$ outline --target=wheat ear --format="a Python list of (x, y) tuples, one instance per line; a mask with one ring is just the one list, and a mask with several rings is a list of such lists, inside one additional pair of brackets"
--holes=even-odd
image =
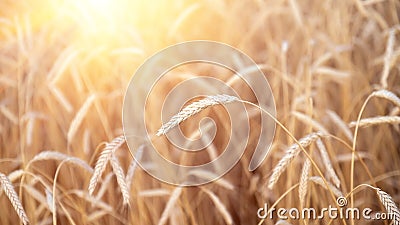
[(313, 176), (309, 178), (309, 180), (316, 184), (320, 185), (322, 187), (327, 190), (330, 189), (336, 197), (344, 196), (343, 195), (343, 194), (340, 190), (330, 183), (329, 182), (327, 187), (325, 183), (322, 178), (322, 177), (317, 176)]
[(307, 193), (308, 185), (308, 179), (310, 171), (311, 165), (311, 161), (308, 159), (306, 159), (305, 163), (304, 163), (301, 175), (299, 186), (299, 198), (301, 207), (304, 207), (305, 203), (305, 198)]
[(333, 167), (330, 159), (325, 146), (321, 139), (316, 140), (316, 144), (320, 152), (322, 160), (326, 168), (328, 174), (332, 180), (336, 187), (340, 187), (340, 180), (337, 175)]
[(96, 96), (95, 94), (91, 94), (93, 95), (89, 96), (82, 106), (76, 114), (71, 123), (68, 131), (67, 136), (68, 143), (73, 140), (73, 138), (77, 132), (85, 116), (90, 108), (90, 107), (96, 98)]
[(111, 142), (107, 143), (98, 160), (97, 160), (93, 174), (90, 180), (88, 190), (90, 195), (93, 195), (94, 190), (96, 186), (99, 181), (101, 176), (105, 169), (108, 162), (111, 158), (112, 154), (125, 142), (125, 138), (122, 134), (121, 136), (114, 138)]
[(177, 201), (180, 196), (182, 191), (182, 187), (176, 187), (174, 191), (173, 191), (169, 200), (166, 205), (164, 210), (158, 223), (158, 225), (162, 225), (166, 224), (166, 223), (168, 219), (170, 214), (171, 214), (171, 209), (172, 211)]
[(385, 52), (384, 59), (384, 65), (381, 76), (381, 84), (385, 89), (388, 85), (387, 82), (388, 76), (389, 78), (389, 73), (391, 65), (391, 60), (393, 55), (393, 51), (395, 40), (395, 29), (391, 29), (389, 33), (389, 35)]
[(383, 90), (379, 90), (372, 93), (371, 96), (382, 98), (386, 99), (390, 101), (398, 107), (400, 107), (400, 98), (392, 92), (385, 89), (381, 89)]
[(32, 163), (36, 161), (45, 160), (69, 160), (69, 162), (79, 166), (83, 168), (89, 172), (92, 173), (93, 171), (92, 167), (91, 167), (83, 160), (79, 158), (70, 156), (59, 152), (51, 151), (42, 151), (33, 158), (29, 163)]
[(11, 182), (8, 178), (7, 176), (2, 173), (0, 173), (0, 182), (3, 189), (6, 195), (9, 199), (11, 203), (18, 215), (23, 224), (25, 225), (29, 224), (29, 220), (25, 212), (18, 196), (14, 189), (14, 188)]
[[(358, 124), (359, 127), (367, 127), (372, 125), (387, 124), (400, 124), (400, 116), (378, 116), (380, 117), (376, 117), (361, 119), (360, 122)], [(357, 126), (357, 121), (354, 121), (349, 124), (350, 127), (354, 127)]]
[(110, 160), (113, 171), (117, 179), (118, 187), (119, 185), (123, 198), (123, 203), (124, 205), (128, 205), (130, 196), (129, 195), (129, 190), (127, 185), (126, 182), (123, 170), (119, 163), (118, 159), (115, 155), (113, 153)]
[(225, 206), (219, 198), (213, 193), (207, 189), (203, 188), (202, 187), (202, 191), (206, 193), (208, 195), (215, 205), (218, 211), (220, 212), (226, 223), (226, 224), (231, 225), (233, 224), (233, 220), (231, 216)]
[(396, 205), (391, 196), (385, 192), (379, 189), (377, 189), (377, 193), (380, 199), (380, 200), (386, 209), (389, 214), (390, 218), (392, 218), (393, 222), (394, 225), (400, 225), (400, 213), (399, 209)]
[(345, 122), (338, 116), (336, 112), (329, 110), (327, 110), (327, 114), (336, 126), (342, 130), (344, 134), (348, 139), (348, 140), (352, 141), (354, 137), (351, 131)]
[(187, 106), (181, 110), (178, 114), (174, 115), (167, 123), (163, 124), (156, 134), (158, 136), (164, 135), (165, 134), (173, 128), (175, 127), (182, 122), (194, 115), (200, 112), (206, 108), (211, 106), (220, 104), (221, 105), (227, 104), (239, 100), (237, 97), (232, 96), (224, 94), (220, 94), (222, 95), (218, 95), (208, 96), (203, 99), (200, 100), (192, 103)]
[[(299, 154), (301, 150), (300, 146), (296, 143), (295, 143), (286, 150), (286, 154), (284, 156), (278, 163), (273, 170), (273, 172), (269, 180), (268, 188), (271, 190), (278, 180), (280, 176), (285, 170), (294, 158)], [(323, 132), (314, 132), (302, 138), (298, 141), (300, 145), (304, 148), (308, 146), (312, 143), (319, 138), (323, 136)]]

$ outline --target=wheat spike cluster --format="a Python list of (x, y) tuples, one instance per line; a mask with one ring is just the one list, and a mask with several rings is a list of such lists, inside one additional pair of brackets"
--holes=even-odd
[(281, 175), (297, 155), (301, 152), (301, 148), (306, 148), (318, 139), (324, 136), (322, 132), (314, 132), (300, 139), (299, 141), (288, 148), (287, 149), (284, 156), (278, 163), (273, 170), (272, 174), (270, 177), (268, 184), (268, 188), (272, 189), (278, 180)]
[[(93, 195), (95, 189), (107, 165), (107, 164), (111, 159), (114, 153), (121, 145), (125, 143), (125, 137), (122, 135), (115, 138), (110, 142), (106, 144), (106, 147), (105, 147), (96, 163), (92, 177), (91, 177), (88, 189), (90, 195)], [(117, 175), (118, 179), (121, 181), (119, 168), (117, 168), (117, 173), (120, 175)], [(124, 201), (125, 203), (129, 202), (129, 200), (125, 199)], [(115, 160), (112, 161), (114, 161), (113, 165), (115, 166)], [(127, 197), (126, 194), (125, 192), (125, 196)]]

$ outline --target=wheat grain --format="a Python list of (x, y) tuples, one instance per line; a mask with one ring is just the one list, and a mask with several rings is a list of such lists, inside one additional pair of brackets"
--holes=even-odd
[(110, 160), (113, 171), (116, 176), (118, 185), (119, 185), (123, 198), (123, 203), (124, 205), (128, 205), (130, 196), (129, 195), (129, 190), (127, 185), (126, 182), (122, 167), (120, 165), (118, 159), (115, 155), (113, 153)]
[(0, 182), (5, 194), (7, 196), (18, 215), (23, 224), (25, 225), (29, 224), (29, 220), (25, 212), (18, 196), (14, 189), (14, 188), (11, 182), (8, 178), (7, 176), (2, 173), (0, 173)]
[(321, 139), (316, 140), (316, 144), (318, 148), (321, 155), (322, 160), (327, 170), (327, 173), (332, 180), (336, 187), (340, 188), (340, 180), (337, 175), (333, 167), (330, 159), (325, 146)]
[(30, 118), (27, 123), (26, 128), (26, 142), (27, 146), (31, 146), (33, 137), (34, 122), (35, 120), (34, 118)]
[(16, 115), (8, 109), (5, 105), (1, 105), (0, 108), (0, 110), (7, 119), (11, 121), (14, 125), (17, 125), (18, 123), (18, 116)]
[(45, 160), (68, 160), (68, 162), (70, 162), (83, 168), (89, 172), (89, 173), (93, 173), (93, 170), (86, 162), (79, 158), (70, 156), (67, 155), (59, 152), (51, 151), (42, 151), (33, 158), (29, 163), (30, 164), (36, 161)]
[(328, 67), (321, 66), (313, 69), (313, 73), (319, 74), (324, 76), (338, 83), (342, 83), (346, 81), (351, 75), (351, 73), (347, 71), (343, 71)]
[(50, 91), (52, 92), (56, 99), (65, 109), (68, 113), (72, 112), (73, 108), (72, 105), (67, 99), (61, 91), (54, 85), (49, 84), (48, 86)]
[(376, 117), (361, 119), (357, 125), (357, 121), (354, 121), (349, 124), (350, 127), (354, 127), (358, 125), (360, 127), (366, 127), (374, 125), (385, 124), (399, 124), (400, 122), (400, 116), (378, 116), (380, 117)]
[(94, 190), (100, 178), (106, 167), (106, 166), (112, 155), (125, 141), (125, 139), (123, 135), (122, 135), (113, 139), (111, 142), (107, 143), (98, 160), (97, 160), (93, 174), (90, 180), (88, 190), (90, 195), (93, 195)]
[(379, 197), (380, 200), (386, 209), (389, 214), (390, 218), (392, 218), (393, 222), (394, 225), (400, 225), (400, 213), (399, 209), (395, 203), (390, 195), (383, 191), (379, 189), (377, 189), (377, 193)]
[(216, 195), (207, 189), (206, 188), (202, 188), (202, 191), (206, 193), (208, 195), (215, 205), (218, 211), (220, 212), (226, 223), (226, 224), (230, 225), (234, 223), (233, 222), (232, 218), (230, 214), (223, 203), (222, 202)]
[(92, 221), (95, 221), (108, 214), (110, 213), (104, 210), (98, 210), (94, 212), (87, 216), (87, 221), (90, 223), (95, 223)]
[(184, 108), (177, 114), (172, 117), (167, 123), (163, 124), (159, 130), (157, 131), (156, 135), (159, 136), (166, 134), (168, 131), (175, 127), (179, 124), (187, 119), (203, 110), (208, 107), (215, 105), (222, 104), (227, 104), (229, 103), (240, 100), (236, 97), (224, 94), (220, 95), (207, 96), (206, 98), (205, 98), (190, 104)]
[(381, 89), (381, 90), (376, 91), (371, 94), (371, 96), (382, 98), (386, 99), (390, 101), (398, 107), (400, 107), (400, 99), (397, 95), (390, 91), (385, 89)]
[(350, 141), (354, 140), (353, 139), (353, 135), (351, 131), (348, 127), (346, 123), (336, 114), (337, 113), (331, 110), (327, 110), (327, 114), (336, 126), (342, 130), (344, 134), (348, 139)]
[(15, 170), (11, 172), (8, 176), (9, 180), (12, 182), (13, 182), (19, 178), (23, 175), (25, 171), (21, 169), (17, 170)]
[(307, 158), (303, 166), (300, 180), (299, 185), (299, 194), (300, 206), (303, 207), (304, 207), (305, 203), (305, 198), (307, 193), (308, 183), (308, 179), (310, 171), (311, 165), (311, 161), (308, 159)]
[(214, 180), (215, 184), (227, 189), (228, 190), (234, 190), (234, 185), (229, 182), (225, 179), (221, 177), (221, 178), (216, 179), (214, 178), (219, 177), (214, 173), (213, 172), (201, 169), (194, 169), (196, 170), (192, 170), (187, 174), (189, 175), (193, 175), (206, 180)]
[(165, 207), (160, 219), (158, 223), (158, 225), (162, 225), (166, 224), (167, 221), (176, 203), (181, 194), (182, 190), (182, 187), (178, 186), (180, 187), (176, 187), (175, 189), (172, 193), (170, 198)]
[(95, 197), (96, 200), (100, 200), (101, 198), (104, 194), (109, 186), (110, 183), (113, 176), (113, 172), (110, 172), (110, 173), (106, 175), (104, 179), (102, 181), (101, 186), (98, 191), (96, 196)]
[[(279, 161), (277, 165), (274, 167), (273, 172), (269, 180), (268, 188), (271, 189), (273, 188), (280, 176), (291, 162), (299, 153), (301, 150), (300, 146), (296, 143), (295, 143), (287, 149), (285, 154), (283, 158)], [(302, 138), (298, 141), (300, 145), (304, 148), (308, 146), (323, 135), (321, 132), (314, 132)]]
[(395, 30), (393, 29), (391, 29), (389, 33), (389, 35), (385, 52), (384, 59), (384, 66), (382, 71), (381, 78), (380, 82), (383, 88), (385, 88), (388, 86), (387, 82), (388, 76), (389, 78), (389, 73), (391, 65), (391, 61), (393, 53), (394, 44), (395, 40)]
[(344, 196), (343, 195), (343, 194), (340, 190), (330, 183), (329, 182), (327, 187), (326, 185), (321, 177), (317, 176), (313, 176), (309, 178), (309, 180), (319, 185), (325, 189), (328, 190), (330, 189), (336, 197)]
[(310, 124), (315, 130), (318, 130), (325, 134), (327, 134), (328, 133), (326, 129), (320, 123), (313, 119), (309, 116), (299, 112), (295, 111), (292, 112), (292, 113), (295, 117), (301, 121), (306, 124)]
[(169, 192), (171, 191), (169, 191), (165, 189), (161, 188), (159, 189), (152, 189), (148, 190), (140, 191), (138, 195), (141, 197), (156, 197), (168, 195), (172, 194)]
[(69, 191), (71, 192), (69, 193), (74, 194), (79, 197), (86, 200), (86, 201), (90, 202), (95, 206), (101, 209), (103, 209), (109, 212), (113, 212), (113, 207), (108, 204), (107, 203), (95, 198), (94, 197), (87, 194), (87, 192), (80, 190), (77, 189)]
[[(29, 195), (38, 202), (42, 203), (46, 203), (46, 197), (39, 191), (34, 187), (34, 184), (30, 184), (32, 185), (24, 185), (24, 188)], [(49, 205), (47, 204), (43, 204), (44, 206), (49, 207)], [(50, 208), (49, 209), (50, 211)]]
[(71, 140), (72, 141), (80, 126), (85, 116), (90, 108), (90, 107), (96, 98), (96, 96), (97, 95), (93, 94), (89, 96), (76, 114), (72, 121), (68, 130), (67, 137), (68, 142), (69, 144)]
[(83, 151), (87, 156), (90, 152), (91, 148), (91, 144), (90, 140), (91, 136), (90, 130), (86, 129), (85, 129), (83, 137)]

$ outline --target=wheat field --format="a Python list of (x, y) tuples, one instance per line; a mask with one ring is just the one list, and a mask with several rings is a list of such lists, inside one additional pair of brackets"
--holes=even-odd
[[(52, 0), (1, 0), (0, 5), (0, 165), (0, 224), (159, 224), (236, 224), (400, 224), (400, 98), (400, 2), (395, 0), (305, 1), (295, 0), (170, 1)], [(196, 187), (178, 187), (161, 182), (148, 174), (133, 159), (123, 137), (122, 108), (125, 91), (136, 69), (151, 55), (170, 45), (189, 40), (210, 40), (226, 43), (248, 54), (265, 74), (275, 98), (277, 128), (270, 153), (258, 169), (251, 172), (247, 169), (258, 134), (251, 130), (247, 150), (237, 165), (218, 181)], [(389, 212), (395, 217), (385, 220), (345, 219), (260, 219), (256, 212), (265, 205), (286, 208), (322, 208), (339, 204), (338, 198), (347, 201), (347, 207), (370, 208), (375, 212)], [(210, 116), (223, 131), (230, 128), (222, 107), (225, 101), (218, 101), (175, 123), (187, 132), (193, 132), (203, 116)], [(220, 69), (210, 66), (188, 67), (190, 73), (226, 78)], [(165, 96), (175, 85), (186, 77), (179, 73), (164, 80), (157, 96)], [(145, 126), (161, 136), (167, 132), (155, 110), (149, 113), (152, 119)], [(212, 148), (217, 155), (226, 141), (226, 136), (216, 136)], [(159, 145), (164, 146), (163, 154), (170, 155), (168, 143), (162, 138)], [(249, 121), (254, 128), (260, 120), (257, 116)], [(173, 155), (185, 163), (186, 155)], [(241, 94), (252, 96), (244, 86)], [(154, 109), (159, 109), (159, 102), (152, 101)]]

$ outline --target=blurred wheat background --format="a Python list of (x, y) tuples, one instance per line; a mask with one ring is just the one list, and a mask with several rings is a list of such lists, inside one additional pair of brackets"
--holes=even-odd
[[(351, 206), (372, 208), (375, 212), (388, 210), (399, 213), (397, 207), (390, 202), (400, 203), (400, 99), (400, 2), (395, 0), (307, 1), (288, 0), (268, 1), (255, 0), (241, 1), (173, 1), (49, 0), (22, 1), (2, 0), (0, 4), (0, 161), (0, 180), (4, 191), (0, 195), (0, 224), (59, 224), (276, 224), (277, 218), (260, 221), (256, 211), (266, 203), (278, 207), (313, 207), (317, 209), (337, 204), (334, 194), (346, 196)], [(163, 48), (175, 43), (198, 39), (213, 40), (229, 44), (248, 54), (262, 69), (272, 88), (277, 108), (277, 118), (300, 143), (296, 142), (278, 125), (271, 153), (259, 169), (253, 172), (247, 170), (251, 152), (247, 151), (241, 161), (219, 181), (199, 187), (180, 188), (159, 182), (139, 168), (133, 171), (134, 162), (126, 145), (113, 139), (122, 134), (121, 112), (124, 94), (130, 79), (138, 67), (145, 59)], [(287, 220), (288, 224), (389, 224), (393, 221), (325, 220)], [(88, 189), (96, 163), (106, 166), (90, 195)], [(194, 73), (218, 74), (218, 70), (210, 67), (196, 67)], [(204, 112), (212, 115), (223, 125), (225, 116), (218, 117), (219, 107)], [(284, 158), (289, 159), (285, 168), (274, 167)], [(381, 189), (391, 197), (367, 187), (359, 184), (367, 184)], [(149, 127), (159, 128), (162, 122), (155, 120)], [(361, 111), (361, 119), (373, 118), (356, 123)], [(216, 140), (215, 148), (225, 140)]]

